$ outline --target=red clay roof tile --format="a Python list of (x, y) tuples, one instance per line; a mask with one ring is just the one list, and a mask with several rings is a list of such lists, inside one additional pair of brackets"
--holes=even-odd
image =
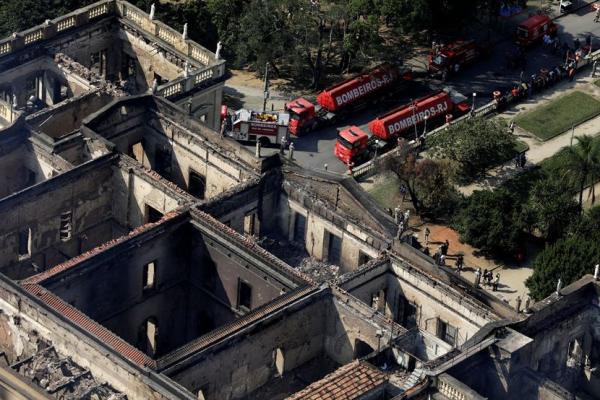
[(286, 400), (345, 400), (352, 400), (372, 390), (385, 383), (386, 379), (386, 375), (367, 362), (357, 360), (345, 365), (304, 389), (287, 398)]

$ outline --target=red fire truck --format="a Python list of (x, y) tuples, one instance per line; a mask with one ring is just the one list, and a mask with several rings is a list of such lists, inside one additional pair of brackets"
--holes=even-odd
[(381, 65), (370, 71), (336, 84), (319, 93), (317, 97), (317, 104), (312, 103), (304, 98), (298, 98), (287, 103), (285, 107), (291, 118), (289, 126), (290, 133), (298, 136), (304, 133), (309, 132), (343, 117), (356, 110), (371, 104), (368, 100), (379, 99), (393, 94), (399, 87), (398, 82), (412, 80), (412, 74), (408, 72), (401, 74), (396, 67), (386, 63)]
[(552, 36), (554, 36), (557, 30), (557, 26), (547, 15), (543, 15), (535, 15), (522, 22), (517, 28), (516, 34), (517, 38), (517, 43), (522, 46), (525, 47), (529, 46), (539, 41), (541, 41), (545, 34)]
[(258, 112), (241, 109), (231, 115), (227, 115), (223, 123), (225, 123), (224, 134), (236, 140), (258, 142), (265, 146), (271, 144), (281, 144), (284, 138), (287, 143), (289, 136), (288, 132), (289, 118), (289, 114), (285, 113), (265, 112)]
[(429, 72), (434, 75), (438, 75), (447, 76), (447, 74), (459, 72), (465, 66), (473, 62), (483, 55), (484, 49), (477, 44), (474, 40), (459, 40), (446, 45), (440, 46), (434, 45), (430, 53), (428, 60), (428, 64)]
[(439, 125), (440, 121), (446, 121), (470, 111), (470, 107), (465, 96), (453, 92), (441, 90), (404, 105), (378, 117), (367, 125), (371, 135), (354, 126), (343, 130), (339, 132), (334, 152), (337, 158), (347, 164), (352, 163), (356, 164), (370, 158), (376, 152), (383, 152), (394, 146), (397, 142), (397, 138), (404, 136), (411, 137), (414, 130), (419, 130), (419, 126), (428, 122), (430, 127)]

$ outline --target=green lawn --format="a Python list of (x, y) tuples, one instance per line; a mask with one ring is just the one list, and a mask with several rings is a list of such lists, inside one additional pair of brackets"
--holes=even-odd
[(600, 87), (600, 78), (598, 81), (597, 79), (594, 83), (595, 85)]
[(544, 141), (550, 139), (587, 120), (599, 114), (600, 114), (600, 102), (591, 96), (576, 90), (575, 92), (565, 95), (553, 101), (548, 104), (537, 108), (520, 116), (515, 119), (516, 124), (522, 128), (534, 134), (540, 139)]
[(393, 210), (401, 202), (400, 183), (398, 179), (394, 174), (386, 174), (385, 179), (382, 179), (378, 184), (371, 188), (368, 192), (378, 204), (378, 205), (384, 209), (392, 208)]

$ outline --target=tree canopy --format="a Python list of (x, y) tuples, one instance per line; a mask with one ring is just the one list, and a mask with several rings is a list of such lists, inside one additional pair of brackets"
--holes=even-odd
[[(595, 264), (600, 263), (600, 220), (600, 212), (596, 206), (596, 210), (586, 216), (580, 224), (579, 229), (587, 230), (585, 235), (578, 231), (559, 240), (555, 243), (546, 247), (536, 258), (533, 265), (534, 272), (532, 276), (527, 279), (526, 284), (532, 297), (536, 300), (540, 300), (551, 294), (555, 289), (559, 278), (566, 286), (587, 273), (593, 273)], [(588, 229), (592, 226), (596, 227), (592, 230)]]
[(485, 172), (490, 166), (497, 165), (515, 156), (515, 138), (501, 122), (491, 119), (471, 118), (451, 126), (435, 134), (429, 141), (432, 155), (437, 158), (444, 158), (456, 162), (463, 177), (469, 179), (475, 178)]
[(502, 259), (509, 259), (516, 255), (523, 233), (521, 221), (519, 204), (514, 195), (502, 188), (492, 191), (475, 191), (459, 208), (453, 222), (454, 228), (459, 232), (461, 240), (479, 249), (485, 254)]
[(460, 195), (452, 185), (453, 175), (452, 168), (442, 161), (427, 159), (418, 159), (416, 154), (404, 143), (396, 156), (386, 158), (382, 167), (393, 172), (407, 191), (416, 212), (424, 216), (435, 218), (443, 218), (452, 214), (460, 199)]

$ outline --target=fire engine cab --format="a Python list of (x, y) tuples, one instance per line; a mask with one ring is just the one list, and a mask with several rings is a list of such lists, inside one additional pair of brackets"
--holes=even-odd
[(448, 73), (457, 73), (465, 66), (477, 60), (482, 54), (482, 50), (474, 40), (459, 40), (443, 46), (434, 44), (430, 53), (428, 61), (429, 72), (433, 74), (440, 74), (444, 75)]
[(546, 15), (534, 15), (521, 23), (517, 28), (517, 43), (522, 46), (527, 47), (541, 40), (547, 34), (551, 36), (554, 36), (557, 30), (556, 24)]

